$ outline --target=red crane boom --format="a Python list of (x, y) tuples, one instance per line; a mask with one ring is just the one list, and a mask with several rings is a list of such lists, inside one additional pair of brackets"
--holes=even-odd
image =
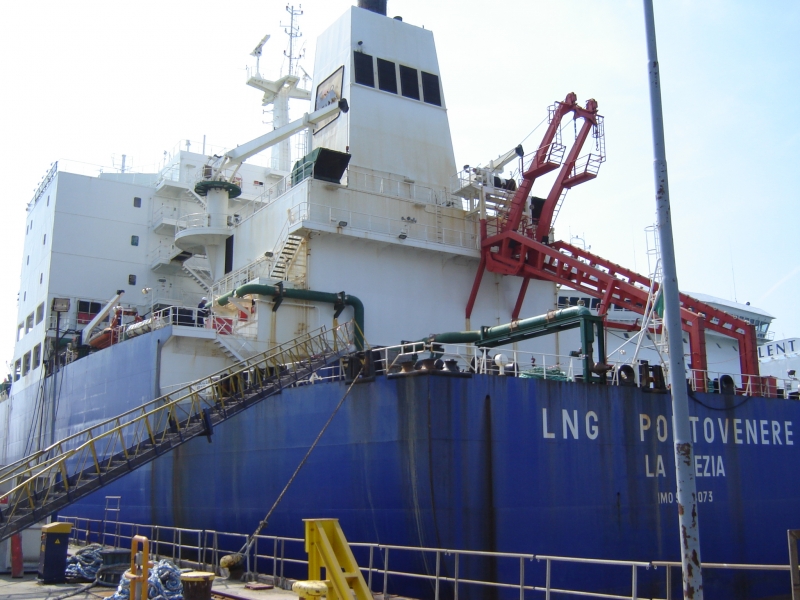
[[(552, 221), (566, 190), (596, 177), (604, 156), (602, 117), (597, 114), (597, 101), (588, 100), (585, 108), (578, 106), (575, 93), (569, 93), (564, 102), (557, 102), (551, 110), (551, 119), (541, 144), (534, 154), (505, 215), (498, 213), (496, 233), (489, 235), (485, 214), (481, 220), (481, 256), (479, 266), (466, 308), (466, 317), (470, 319), (484, 271), (523, 277), (516, 304), (512, 312), (512, 319), (516, 320), (519, 316), (530, 279), (534, 278), (558, 283), (600, 299), (599, 314), (605, 316), (612, 304), (643, 315), (649, 294), (657, 292), (657, 284), (652, 289), (650, 279), (581, 249), (562, 242), (549, 242)], [(707, 362), (705, 347), (705, 329), (711, 330), (738, 340), (742, 375), (757, 376), (759, 371), (755, 328), (750, 323), (681, 293), (681, 326), (689, 335), (691, 359), (696, 389), (705, 389)], [(562, 166), (537, 218), (532, 214), (532, 223), (528, 227), (523, 218), (527, 201), (535, 179)], [(565, 160), (561, 161), (565, 148), (560, 143), (559, 134), (562, 118), (571, 113), (575, 119), (583, 119), (583, 123)], [(598, 153), (578, 156), (590, 133), (594, 129)], [(762, 383), (759, 377), (745, 377), (744, 386)]]

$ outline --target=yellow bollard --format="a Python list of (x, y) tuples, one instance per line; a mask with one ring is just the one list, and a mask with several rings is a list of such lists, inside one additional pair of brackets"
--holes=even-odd
[[(130, 580), (130, 600), (147, 600), (148, 596), (148, 586), (149, 570), (153, 565), (149, 558), (149, 542), (148, 537), (137, 535), (132, 538), (130, 569), (124, 573), (124, 577)], [(136, 556), (139, 545), (141, 542), (142, 552), (142, 565), (136, 565)]]

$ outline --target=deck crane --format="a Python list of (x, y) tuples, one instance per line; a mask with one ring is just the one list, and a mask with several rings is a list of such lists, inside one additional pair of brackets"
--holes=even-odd
[[(530, 279), (539, 279), (558, 283), (600, 299), (598, 314), (605, 317), (612, 304), (643, 315), (647, 304), (648, 293), (657, 291), (657, 285), (648, 278), (580, 248), (550, 238), (550, 229), (568, 189), (595, 178), (605, 157), (603, 118), (597, 113), (598, 105), (593, 98), (580, 107), (575, 93), (569, 93), (564, 100), (550, 107), (550, 122), (542, 141), (523, 171), (522, 179), (507, 209), (500, 208), (490, 216), (482, 205), (480, 216), (481, 255), (477, 273), (466, 307), (466, 319), (470, 318), (485, 270), (522, 277), (520, 291), (511, 315), (513, 320), (518, 320)], [(695, 389), (705, 390), (707, 365), (705, 346), (705, 329), (711, 330), (738, 340), (743, 387), (753, 394), (770, 392), (761, 388), (768, 383), (759, 377), (756, 332), (752, 324), (681, 293), (681, 328), (688, 333)], [(530, 197), (534, 182), (540, 177), (561, 167), (546, 199)], [(561, 121), (571, 113), (576, 123), (575, 141), (564, 159), (566, 148), (561, 141)], [(595, 142), (595, 151), (580, 156), (581, 151), (591, 132)], [(525, 212), (529, 197), (531, 203), (530, 222)], [(577, 122), (580, 118), (583, 122), (578, 131)]]
[[(578, 105), (576, 93), (569, 93), (563, 102), (557, 102), (550, 107), (549, 124), (542, 141), (522, 176), (522, 180), (514, 195), (507, 213), (498, 215), (494, 235), (488, 236), (488, 222), (485, 214), (481, 214), (481, 261), (467, 306), (467, 318), (470, 317), (484, 271), (503, 272), (493, 268), (495, 261), (506, 262), (511, 259), (518, 247), (508, 234), (515, 231), (546, 243), (549, 237), (552, 221), (560, 200), (564, 197), (566, 190), (596, 177), (600, 165), (605, 160), (603, 139), (602, 117), (597, 114), (597, 102), (593, 99), (588, 100), (585, 108)], [(546, 199), (535, 199), (531, 224), (523, 223), (523, 216), (532, 187), (536, 179), (559, 168), (561, 169)], [(561, 121), (572, 112), (574, 120), (583, 119), (580, 131), (565, 161), (564, 159), (565, 147), (561, 142)], [(592, 128), (598, 141), (598, 154), (588, 154), (579, 160), (578, 156)], [(512, 318), (517, 320), (530, 278), (525, 277)]]

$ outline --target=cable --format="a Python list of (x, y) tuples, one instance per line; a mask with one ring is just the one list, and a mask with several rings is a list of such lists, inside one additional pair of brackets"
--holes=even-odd
[[(302, 468), (306, 463), (310, 456), (353, 388), (364, 368), (363, 363), (358, 372), (354, 377), (351, 383), (303, 458), (286, 484), (276, 500), (264, 518), (259, 524), (255, 531), (250, 535), (238, 554), (240, 560), (241, 556), (247, 553), (252, 545), (256, 538), (267, 524), (269, 519), (296, 478)], [(369, 358), (369, 354), (367, 354), (367, 361)]]
[(735, 406), (727, 407), (722, 407), (722, 408), (710, 406), (701, 401), (695, 397), (691, 391), (687, 394), (697, 403), (706, 408), (710, 410), (719, 411), (728, 411), (736, 409), (742, 406), (752, 400), (754, 396), (745, 396), (745, 400)]
[(548, 120), (548, 117), (545, 117), (539, 124), (535, 126), (533, 130), (526, 136), (521, 140), (520, 144), (524, 143), (544, 122)]

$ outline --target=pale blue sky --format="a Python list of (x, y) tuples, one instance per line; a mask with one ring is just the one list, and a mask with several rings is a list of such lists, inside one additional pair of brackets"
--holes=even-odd
[[(282, 1), (112, 3), (91, 0), (78, 3), (46, 1), (6, 5), (5, 22), (25, 25), (6, 28), (0, 44), (4, 96), (0, 122), (3, 142), (0, 158), (7, 171), (0, 228), (4, 258), (0, 267), (8, 289), (0, 297), (0, 360), (9, 361), (12, 355), (26, 204), (52, 161), (68, 159), (109, 166), (125, 152), (135, 168), (154, 163), (183, 137), (232, 147), (264, 132), (258, 92), (244, 85), (248, 54), (265, 33), (272, 33), (261, 71), (276, 75), (285, 37), (276, 24), (287, 18)], [(800, 320), (794, 300), (800, 298), (800, 261), (798, 251), (800, 126), (795, 116), (800, 93), (796, 38), (800, 27), (800, 3), (793, 1), (655, 0), (678, 271), (681, 289), (735, 299), (749, 301), (776, 316), (776, 337), (800, 336)], [(644, 228), (655, 221), (649, 108), (642, 8), (639, 0), (455, 1), (389, 0), (389, 14), (434, 31), (458, 165), (484, 163), (514, 146), (544, 118), (547, 106), (573, 90), (581, 100), (595, 97), (605, 118), (608, 159), (598, 178), (571, 191), (556, 224), (557, 237), (583, 236), (597, 254), (646, 273)], [(305, 0), (301, 20), (310, 72), (316, 35), (352, 3), (348, 0)], [(538, 143), (541, 129), (525, 145), (530, 151)]]

